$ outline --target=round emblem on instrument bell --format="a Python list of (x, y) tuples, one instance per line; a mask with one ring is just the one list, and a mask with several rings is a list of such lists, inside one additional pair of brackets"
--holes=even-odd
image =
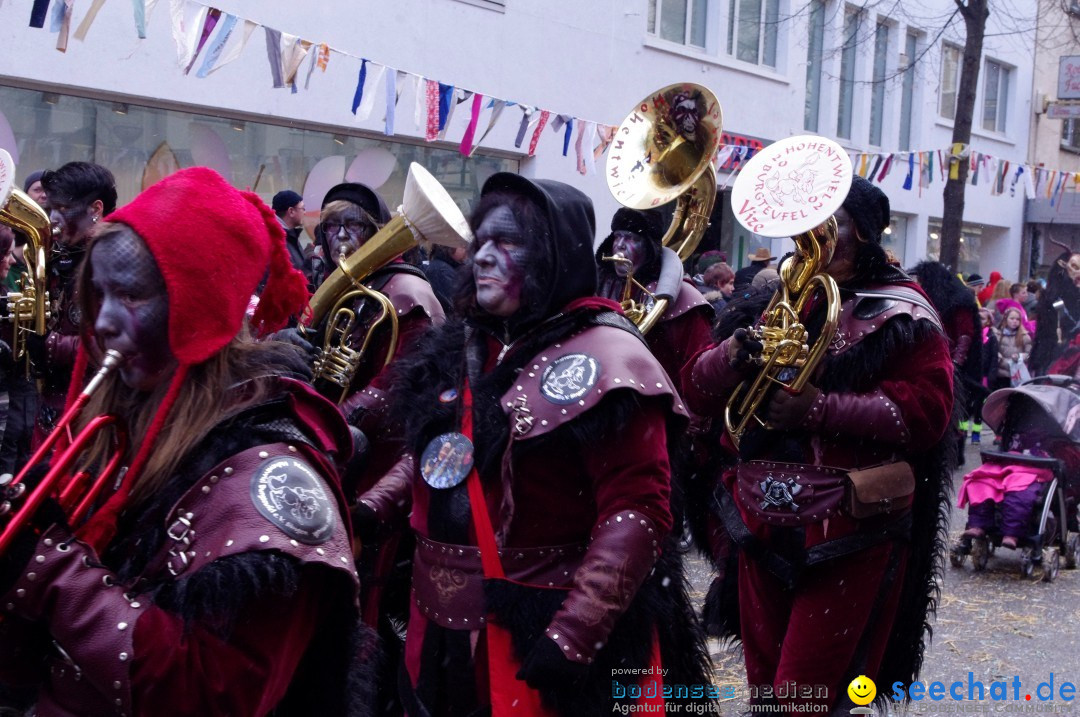
[(599, 362), (594, 358), (585, 354), (568, 354), (554, 361), (546, 369), (542, 378), (541, 391), (544, 397), (551, 402), (560, 405), (570, 404), (581, 398), (596, 384), (600, 369)]
[(291, 538), (308, 545), (322, 544), (331, 539), (334, 527), (334, 511), (322, 481), (305, 461), (290, 456), (278, 456), (265, 461), (255, 470), (251, 483), (251, 497), (259, 513)]
[(450, 432), (439, 435), (428, 443), (421, 456), (420, 471), (424, 481), (434, 488), (441, 489), (453, 488), (463, 482), (473, 467), (473, 445), (469, 438), (458, 432)]

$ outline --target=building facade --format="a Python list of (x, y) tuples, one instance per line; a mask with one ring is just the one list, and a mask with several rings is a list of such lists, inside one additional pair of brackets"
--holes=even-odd
[[(940, 163), (950, 147), (963, 29), (952, 0), (913, 0), (870, 7), (831, 0), (618, 0), (525, 2), (521, 0), (397, 0), (393, 3), (328, 0), (299, 7), (281, 0), (220, 0), (221, 22), (232, 13), (253, 33), (238, 58), (201, 77), (205, 54), (181, 68), (183, 49), (174, 37), (174, 18), (202, 7), (192, 2), (152, 3), (145, 18), (145, 40), (137, 37), (130, 4), (104, 4), (82, 40), (74, 35), (89, 8), (76, 5), (66, 52), (56, 51), (57, 33), (28, 27), (30, 8), (17, 2), (0, 5), (7, 46), (0, 59), (0, 144), (16, 155), (20, 176), (78, 158), (108, 165), (117, 175), (122, 202), (176, 167), (204, 164), (218, 169), (238, 187), (251, 187), (267, 199), (284, 187), (302, 191), (310, 213), (328, 187), (346, 177), (377, 186), (392, 205), (399, 202), (409, 161), (417, 161), (431, 169), (467, 211), (485, 177), (501, 169), (566, 181), (584, 190), (595, 202), (600, 237), (618, 205), (606, 187), (601, 156), (597, 172), (582, 172), (557, 116), (615, 126), (652, 90), (686, 80), (709, 86), (724, 107), (724, 144), (752, 148), (793, 134), (814, 133), (834, 138), (854, 156), (856, 168), (880, 181), (894, 207), (888, 246), (906, 267), (936, 252), (944, 183)], [(1013, 8), (1010, 15), (991, 12), (980, 75), (972, 150), (1013, 163), (1027, 162), (1032, 109), (1033, 39)], [(1023, 232), (1024, 192), (997, 191), (985, 180), (968, 188), (961, 270), (1019, 275)], [(424, 83), (397, 72), (396, 103), (380, 100), (364, 120), (352, 112), (363, 57), (369, 72), (388, 66), (364, 91), (385, 94), (385, 76), (397, 69), (515, 103), (507, 106), (489, 132), (490, 100), (479, 106), (479, 148), (467, 158), (458, 147), (471, 121), (470, 102), (456, 103), (440, 140), (425, 142)], [(718, 171), (721, 192), (705, 247), (722, 249), (738, 267), (763, 240), (744, 231), (732, 218), (727, 196), (737, 154)], [(291, 82), (282, 82), (269, 68), (284, 36), (315, 42)], [(527, 151), (540, 111), (517, 147), (524, 106), (552, 111), (532, 158)], [(321, 42), (346, 54), (331, 52), (324, 70), (314, 59)], [(776, 257), (791, 247), (788, 239), (768, 243)], [(388, 136), (386, 109), (394, 104), (393, 134)]]

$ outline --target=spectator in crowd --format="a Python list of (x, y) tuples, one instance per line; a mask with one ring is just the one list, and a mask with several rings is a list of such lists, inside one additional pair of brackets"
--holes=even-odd
[(436, 297), (446, 313), (450, 313), (451, 306), (459, 278), (461, 268), (467, 256), (467, 248), (448, 247), (437, 245), (432, 247), (430, 258), (423, 270)]
[(1016, 369), (1016, 364), (1025, 362), (1031, 353), (1032, 339), (1022, 322), (1022, 310), (1013, 307), (1007, 309), (999, 322), (996, 335), (998, 343), (998, 369), (995, 380), (991, 387), (995, 390), (1010, 387), (1013, 382), (1012, 376)]
[(776, 259), (766, 247), (759, 247), (756, 251), (748, 255), (751, 264), (738, 270), (735, 274), (734, 285), (735, 291), (740, 291), (750, 286), (753, 279), (759, 271), (769, 267), (771, 263)]
[(1012, 283), (1005, 279), (1000, 279), (995, 285), (994, 289), (985, 305), (987, 305), (994, 313), (996, 320), (999, 321), (1002, 317), (1002, 311), (1004, 306), (999, 307), (998, 302), (1004, 299), (1009, 299)]
[[(305, 209), (303, 199), (297, 192), (290, 190), (284, 190), (276, 193), (272, 200), (272, 208), (285, 232), (286, 244), (293, 267), (307, 275), (305, 256), (299, 241), (303, 231), (302, 222)], [(309, 290), (313, 288), (310, 277), (308, 276)]]
[(734, 283), (735, 271), (725, 262), (718, 262), (711, 265), (704, 273), (703, 280), (705, 289), (704, 298), (712, 304), (717, 315), (731, 299), (734, 292)]
[(982, 305), (978, 300), (978, 295), (980, 291), (985, 285), (985, 279), (980, 275), (976, 273), (971, 273), (964, 281), (965, 285), (970, 289), (972, 293), (976, 298), (977, 303), (981, 306)]
[(778, 287), (780, 280), (779, 273), (770, 267), (766, 267), (757, 273), (753, 278), (750, 288), (755, 290), (763, 288), (770, 288), (774, 290)]
[(24, 182), (23, 191), (41, 207), (47, 210), (47, 193), (41, 182), (42, 177), (46, 172), (43, 170), (39, 170), (28, 175)]
[(1023, 302), (1023, 306), (1028, 316), (1033, 320), (1037, 320), (1035, 312), (1039, 299), (1039, 294), (1042, 290), (1042, 285), (1038, 280), (1032, 279), (1027, 282), (1027, 291), (1028, 295), (1027, 299)]
[(985, 306), (989, 304), (998, 283), (1003, 277), (997, 270), (991, 272), (989, 281), (978, 291), (977, 298), (981, 306)]

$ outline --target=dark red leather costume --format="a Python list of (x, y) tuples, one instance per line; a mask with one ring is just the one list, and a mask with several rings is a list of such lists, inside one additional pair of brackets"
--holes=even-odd
[[(750, 431), (742, 438), (740, 467), (725, 470), (714, 504), (732, 539), (742, 548), (738, 569), (741, 627), (749, 685), (826, 685), (830, 695), (817, 701), (833, 707), (852, 678), (865, 673), (880, 684), (910, 677), (922, 651), (923, 622), (932, 599), (934, 545), (940, 525), (938, 511), (948, 492), (947, 476), (933, 448), (940, 442), (950, 420), (952, 405), (952, 359), (937, 316), (924, 294), (898, 272), (894, 280), (843, 291), (839, 330), (810, 382), (822, 390), (796, 431)], [(913, 507), (858, 520), (846, 511), (844, 472), (899, 460), (913, 464), (917, 483)], [(728, 398), (740, 382), (753, 377), (755, 370), (732, 367), (727, 358), (728, 339), (691, 360), (683, 374), (684, 395), (691, 410), (722, 417)], [(815, 466), (836, 468), (838, 493), (830, 494), (828, 476), (816, 486), (802, 485)], [(814, 326), (813, 308), (807, 325)]]
[[(361, 499), (386, 523), (408, 519), (416, 534), (411, 611), (405, 657), (407, 683), (401, 685), (404, 705), (410, 714), (467, 714), (490, 705), (488, 621), (493, 619), (512, 636), (513, 655), (494, 658), (521, 663), (547, 650), (547, 664), (580, 677), (538, 687), (551, 709), (562, 714), (596, 714), (612, 711), (612, 668), (650, 668), (656, 648), (670, 681), (691, 684), (707, 679), (676, 552), (671, 550), (669, 431), (682, 429), (685, 412), (670, 380), (638, 334), (612, 302), (589, 296), (596, 288), (591, 259), (592, 211), (587, 199), (577, 191), (555, 182), (533, 182), (511, 175), (495, 175), (483, 191), (520, 192), (533, 199), (546, 215), (550, 229), (529, 234), (528, 255), (545, 271), (531, 273), (538, 296), (522, 293), (521, 309), (504, 324), (476, 309), (467, 323), (451, 322), (432, 333), (415, 356), (404, 363), (392, 399), (401, 409), (410, 455)], [(472, 397), (474, 461), (506, 580), (485, 580), (467, 482), (435, 489), (416, 473), (414, 460), (437, 435), (462, 430), (466, 378)], [(530, 310), (535, 318), (520, 329), (510, 322)], [(550, 245), (534, 246), (535, 236), (550, 237)]]
[[(348, 456), (348, 434), (334, 408), (301, 383), (285, 381), (278, 397), (228, 420), (194, 450), (156, 500), (138, 515), (122, 515), (118, 534), (101, 557), (62, 526), (51, 527), (39, 541), (25, 570), (0, 600), (5, 611), (2, 674), (7, 682), (41, 682), (36, 715), (69, 715), (256, 714), (303, 711), (299, 704), (312, 705), (313, 691), (335, 690), (340, 698), (355, 655), (347, 646), (355, 634), (357, 578), (353, 567), (345, 508), (330, 455)], [(334, 688), (315, 676), (321, 668), (339, 682)]]

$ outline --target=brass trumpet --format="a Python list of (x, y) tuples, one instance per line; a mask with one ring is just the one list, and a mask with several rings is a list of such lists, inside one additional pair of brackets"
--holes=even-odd
[[(732, 205), (738, 221), (749, 231), (764, 237), (792, 237), (796, 250), (780, 267), (780, 284), (757, 326), (748, 330), (752, 338), (763, 343), (757, 376), (738, 385), (725, 408), (725, 427), (736, 447), (752, 422), (768, 427), (758, 413), (776, 387), (795, 393), (801, 392), (831, 345), (838, 327), (840, 299), (837, 283), (825, 270), (832, 260), (837, 241), (838, 225), (833, 215), (842, 204), (850, 187), (852, 173), (850, 158), (838, 144), (820, 137), (798, 136), (776, 142), (758, 152), (743, 168), (732, 187)], [(812, 346), (808, 344), (809, 334), (802, 322), (802, 313), (810, 299), (820, 292), (826, 303), (824, 327)]]
[[(422, 241), (450, 247), (467, 247), (473, 238), (465, 217), (441, 184), (419, 164), (411, 163), (402, 202), (397, 215), (349, 257), (339, 259), (338, 267), (317, 289), (300, 329), (305, 335), (317, 338), (320, 327), (329, 316), (322, 334), (322, 349), (313, 366), (314, 380), (340, 389), (339, 403), (344, 400), (376, 330), (386, 323), (391, 331), (389, 345), (383, 363), (388, 365), (396, 351), (398, 327), (396, 312), (386, 296), (363, 285), (364, 279)], [(359, 347), (354, 346), (353, 332), (357, 318), (350, 305), (356, 298), (371, 298), (379, 307), (378, 316), (369, 326)]]
[(14, 164), (9, 154), (0, 148), (0, 222), (24, 234), (28, 239), (28, 246), (24, 253), (27, 269), (19, 281), (21, 291), (7, 293), (8, 314), (7, 318), (14, 326), (11, 350), (15, 360), (24, 362), (27, 379), (31, 373), (31, 362), (26, 343), (26, 333), (32, 332), (43, 336), (46, 332), (46, 323), (49, 316), (49, 298), (47, 289), (46, 258), (50, 253), (53, 230), (49, 217), (40, 206), (22, 191), (13, 186), (14, 174)]
[[(682, 274), (681, 263), (692, 255), (708, 227), (717, 192), (712, 160), (718, 150), (722, 125), (722, 112), (714, 94), (706, 87), (692, 83), (678, 83), (662, 88), (640, 102), (616, 131), (606, 166), (607, 184), (615, 199), (625, 206), (636, 209), (648, 209), (677, 201), (672, 221), (662, 240), (663, 252), (661, 276), (655, 292), (649, 292), (638, 282), (632, 280), (632, 271), (627, 275), (622, 302), (624, 312), (644, 334), (655, 326), (679, 291)], [(635, 291), (644, 292), (647, 298), (645, 304), (631, 299)], [(614, 256), (601, 258), (607, 261), (626, 261)]]
[[(101, 367), (60, 419), (53, 430), (14, 479), (10, 473), (0, 477), (0, 491), (3, 499), (0, 503), (0, 517), (15, 512), (0, 532), (0, 555), (4, 555), (17, 535), (29, 524), (47, 497), (55, 499), (67, 517), (69, 525), (76, 526), (84, 519), (95, 504), (103, 489), (117, 477), (127, 449), (127, 432), (116, 416), (108, 414), (95, 417), (74, 437), (63, 451), (54, 456), (47, 473), (28, 494), (24, 478), (44, 460), (62, 437), (68, 436), (71, 423), (78, 417), (94, 392), (99, 388), (107, 375), (122, 363), (123, 358), (119, 352), (111, 350), (106, 353)], [(84, 470), (67, 479), (69, 472), (87, 447), (101, 431), (113, 428), (113, 453), (96, 478)], [(17, 501), (23, 502), (19, 508), (15, 507)]]

